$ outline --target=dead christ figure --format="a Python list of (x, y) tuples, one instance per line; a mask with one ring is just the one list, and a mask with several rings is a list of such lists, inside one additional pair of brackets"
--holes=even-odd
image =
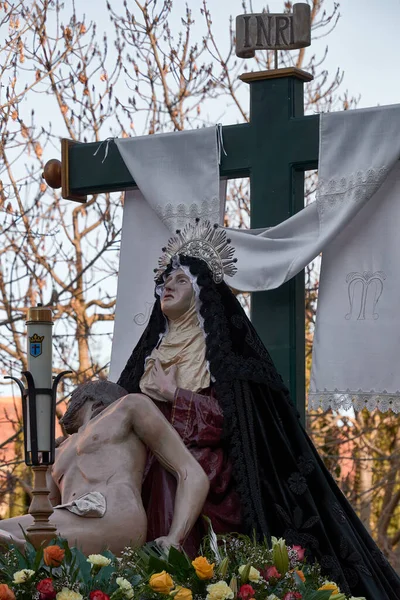
[[(99, 552), (107, 547), (118, 555), (126, 545), (139, 546), (146, 541), (147, 521), (141, 498), (142, 482), (148, 447), (166, 469), (176, 477), (177, 489), (173, 519), (168, 534), (158, 540), (161, 546), (181, 545), (201, 512), (209, 487), (208, 480), (203, 470), (184, 445), (177, 433), (150, 399), (142, 394), (126, 394), (124, 388), (109, 382), (91, 382), (78, 387), (72, 395), (68, 409), (62, 420), (69, 435), (56, 451), (56, 458), (49, 477), (51, 503), (56, 507), (50, 519), (57, 527), (58, 534), (68, 539), (69, 543), (78, 547), (86, 554)], [(33, 522), (30, 514), (1, 521), (0, 526), (0, 542), (15, 542), (21, 548), (24, 544), (21, 527), (25, 530)]]

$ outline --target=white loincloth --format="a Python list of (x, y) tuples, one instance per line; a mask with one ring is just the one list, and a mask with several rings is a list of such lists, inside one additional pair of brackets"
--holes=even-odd
[(64, 508), (77, 515), (83, 517), (89, 517), (100, 518), (104, 516), (107, 508), (106, 499), (100, 492), (89, 492), (74, 500), (68, 503), (58, 505), (53, 508), (61, 509)]

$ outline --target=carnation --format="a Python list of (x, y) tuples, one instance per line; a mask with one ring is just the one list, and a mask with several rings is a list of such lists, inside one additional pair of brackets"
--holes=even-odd
[(110, 559), (100, 554), (92, 554), (88, 556), (87, 561), (88, 562), (95, 566), (102, 567), (104, 567), (110, 565), (111, 561)]
[(131, 584), (127, 579), (120, 577), (116, 578), (116, 582), (119, 587), (123, 592), (125, 597), (129, 600), (133, 598), (134, 594), (133, 593), (133, 589)]
[(15, 584), (19, 584), (24, 583), (32, 577), (35, 573), (35, 571), (28, 569), (24, 569), (14, 573), (13, 578)]
[(64, 587), (65, 588), (62, 588), (61, 592), (57, 593), (56, 600), (83, 600), (83, 596), (79, 593)]
[(207, 585), (207, 600), (233, 600), (234, 596), (233, 590), (229, 587), (225, 581), (219, 581), (218, 583)]

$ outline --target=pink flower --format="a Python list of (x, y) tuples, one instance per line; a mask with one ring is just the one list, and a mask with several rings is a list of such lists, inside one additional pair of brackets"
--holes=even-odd
[(238, 594), (238, 596), (243, 600), (248, 600), (253, 598), (255, 593), (255, 592), (251, 585), (249, 584), (245, 584), (240, 587)]
[(288, 592), (284, 595), (283, 600), (298, 600), (302, 598), (302, 595), (298, 592)]
[(37, 583), (36, 588), (39, 593), (40, 600), (55, 600), (57, 593), (53, 586), (53, 582), (51, 578), (46, 578)]
[(303, 561), (305, 557), (305, 549), (298, 545), (294, 545), (293, 544), (292, 549), (297, 552), (297, 557), (299, 561)]
[(275, 566), (270, 566), (265, 569), (262, 573), (263, 576), (267, 581), (272, 578), (278, 579), (282, 576), (281, 575)]

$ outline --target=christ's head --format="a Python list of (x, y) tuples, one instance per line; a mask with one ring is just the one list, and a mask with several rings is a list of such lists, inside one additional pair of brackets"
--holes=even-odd
[(107, 381), (91, 381), (80, 385), (73, 391), (67, 409), (61, 421), (67, 433), (70, 434), (76, 433), (81, 426), (85, 424), (92, 418), (102, 412), (106, 407), (127, 394), (126, 390), (117, 384)]

